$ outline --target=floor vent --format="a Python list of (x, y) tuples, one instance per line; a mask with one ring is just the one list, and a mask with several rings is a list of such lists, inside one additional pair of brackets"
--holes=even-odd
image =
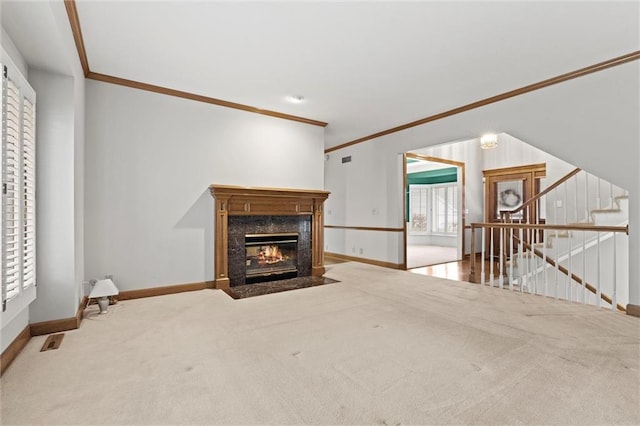
[(59, 333), (61, 334), (49, 335), (47, 338), (44, 343), (42, 347), (41, 352), (51, 350), (55, 350), (59, 348), (61, 344), (64, 337), (64, 333)]

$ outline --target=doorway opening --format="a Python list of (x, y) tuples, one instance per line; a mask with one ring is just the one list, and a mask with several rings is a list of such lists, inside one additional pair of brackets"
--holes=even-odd
[(460, 162), (407, 152), (404, 156), (405, 230), (405, 266), (409, 269), (462, 260), (463, 255), (464, 239), (464, 192), (465, 164)]

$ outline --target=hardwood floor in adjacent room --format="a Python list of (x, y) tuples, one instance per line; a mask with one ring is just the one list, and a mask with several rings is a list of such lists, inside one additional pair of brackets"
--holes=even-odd
[[(461, 281), (470, 282), (469, 277), (471, 267), (470, 263), (470, 259), (467, 255), (464, 260), (440, 264), (424, 267), (408, 269), (409, 271), (418, 274), (454, 280)], [(485, 269), (489, 270), (489, 262), (485, 262)], [(478, 258), (477, 268), (480, 268), (480, 261)]]
[[(463, 260), (433, 265), (424, 267), (410, 268), (406, 269), (409, 271), (416, 274), (461, 281), (469, 282), (470, 264), (469, 256), (466, 256)], [(325, 255), (324, 262), (325, 265), (333, 265), (347, 262), (347, 261), (327, 255)], [(487, 271), (489, 268), (489, 262), (485, 262), (485, 267)], [(480, 268), (480, 261), (478, 257), (477, 268)]]

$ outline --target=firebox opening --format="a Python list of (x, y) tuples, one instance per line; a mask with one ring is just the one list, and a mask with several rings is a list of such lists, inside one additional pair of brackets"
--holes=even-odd
[(260, 282), (294, 278), (298, 276), (297, 261), (298, 233), (282, 233), (280, 234), (246, 234), (245, 239), (246, 267), (245, 280), (247, 284)]

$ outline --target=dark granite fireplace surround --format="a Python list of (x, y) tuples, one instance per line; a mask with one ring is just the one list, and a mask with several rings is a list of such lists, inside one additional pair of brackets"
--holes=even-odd
[(312, 220), (310, 215), (286, 216), (263, 215), (255, 216), (229, 216), (228, 221), (228, 275), (231, 287), (238, 286), (246, 284), (245, 276), (246, 268), (245, 235), (249, 234), (292, 233), (298, 233), (297, 261), (298, 269), (298, 277), (304, 277), (311, 276), (312, 256), (311, 236)]

